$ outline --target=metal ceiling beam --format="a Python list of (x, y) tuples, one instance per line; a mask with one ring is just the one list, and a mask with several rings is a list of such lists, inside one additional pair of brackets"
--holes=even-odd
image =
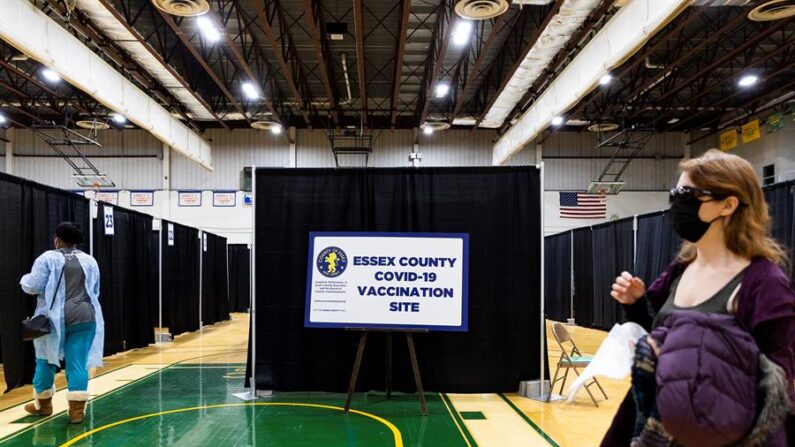
[(157, 11), (168, 26), (194, 58), (216, 85), (242, 116), (246, 117), (246, 121), (250, 121), (246, 112), (238, 100), (229, 90), (224, 83), (213, 70), (205, 59), (193, 45), (185, 34), (170, 15), (157, 9)]
[(358, 78), (359, 94), (361, 106), (362, 119), (364, 126), (368, 126), (368, 104), (366, 88), (366, 84), (367, 80), (365, 72), (364, 32), (362, 0), (353, 0), (354, 10), (355, 40), (356, 38), (356, 58)]
[[(225, 22), (219, 18), (215, 11), (212, 10), (205, 15), (221, 32), (223, 40), (232, 57), (231, 59), (235, 62), (251, 81), (257, 85), (261, 85), (265, 83), (265, 79), (260, 79), (254, 72), (229, 32), (226, 31)], [(267, 108), (271, 113), (274, 121), (282, 125), (282, 120), (279, 115), (272, 102), (268, 97), (261, 98), (264, 102)], [(271, 75), (271, 73), (263, 73), (262, 77)], [(240, 45), (244, 45), (242, 35)], [(241, 29), (241, 33), (245, 32)]]
[(326, 60), (327, 48), (323, 44), (323, 40), (318, 23), (319, 17), (318, 11), (314, 6), (313, 0), (303, 0), (304, 10), (304, 15), (309, 33), (311, 37), (315, 54), (319, 67), (320, 75), (329, 104), (329, 110), (336, 125), (340, 125), (340, 119), (337, 104), (331, 79), (331, 73)]
[[(488, 51), (495, 42), (497, 37), (502, 30), (504, 26), (510, 26), (511, 22), (506, 21), (506, 17), (510, 14), (506, 12), (498, 17), (494, 23), (485, 42), (481, 48), (479, 53), (470, 70), (470, 74), (466, 79), (463, 86), (457, 96), (456, 100), (450, 120), (452, 122), (457, 116), (464, 104), (464, 100), (466, 93), (474, 86), (479, 85), (479, 81), (483, 78), (480, 74), (480, 70), (488, 55)], [(516, 18), (518, 14), (513, 17)]]
[[(261, 2), (254, 0), (249, 0), (251, 7), (256, 11), (258, 22), (264, 33), (268, 42), (271, 47), (283, 76), (287, 83), (291, 93), (296, 101), (299, 111), (308, 127), (312, 128), (310, 116), (306, 110), (303, 96), (300, 92), (293, 73), (285, 57), (284, 53), (295, 55), (296, 51), (293, 42), (286, 33), (282, 37), (282, 44), (280, 45), (271, 24), (274, 16), (267, 11), (268, 2)], [(270, 3), (276, 8), (280, 8), (279, 2), (275, 1)]]
[(556, 0), (554, 4), (551, 8), (538, 28), (534, 31), (532, 36), (525, 45), (513, 64), (508, 71), (503, 77), (496, 91), (487, 102), (477, 119), (473, 129), (477, 129), (484, 118), (517, 70), (544, 30), (548, 25), (552, 19), (559, 11), (564, 0)]
[(452, 1), (448, 0), (442, 0), (437, 10), (437, 21), (428, 54), (424, 84), (424, 99), (423, 104), (417, 125), (421, 126), (425, 121), (433, 94), (432, 90), (434, 85), (439, 81), (438, 77), (444, 65), (444, 60), (451, 36), (451, 31), (456, 24), (458, 19), (458, 15), (453, 13)]
[(97, 0), (130, 34), (134, 36), (141, 46), (147, 50), (190, 94), (206, 108), (217, 122), (223, 127), (229, 131), (229, 127), (213, 109), (207, 101), (186, 81), (184, 77), (173, 68), (170, 64), (166, 62), (162, 55), (150, 45), (139, 31), (129, 24), (125, 18), (115, 7), (110, 0)]
[(396, 122), (400, 88), (402, 84), (402, 71), (405, 52), (405, 45), (408, 28), (408, 23), (411, 10), (411, 0), (401, 0), (401, 14), (400, 27), (396, 44), (397, 48), (395, 63), (395, 73), (393, 79), (393, 90), (391, 106), (391, 128), (394, 129)]

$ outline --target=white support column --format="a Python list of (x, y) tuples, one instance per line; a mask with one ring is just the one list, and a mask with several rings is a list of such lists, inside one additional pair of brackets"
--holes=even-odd
[(289, 154), (288, 167), (293, 168), (297, 167), (296, 139), (296, 127), (288, 127), (289, 150)]
[(540, 165), (543, 161), (543, 154), (542, 156), (543, 149), (542, 144), (538, 143), (536, 144), (535, 145), (535, 163)]
[(6, 138), (8, 141), (5, 145), (5, 171), (7, 174), (14, 175), (15, 173), (14, 153), (15, 129), (13, 128), (9, 128), (6, 133)]
[(692, 149), (690, 144), (686, 144), (684, 147), (684, 160), (689, 160), (691, 157), (692, 159)]
[(170, 155), (171, 149), (165, 142), (162, 147), (162, 174), (161, 174), (163, 201), (161, 205), (161, 216), (165, 219), (170, 219), (171, 199), (171, 174), (170, 176), (171, 168), (170, 163), (171, 159)]

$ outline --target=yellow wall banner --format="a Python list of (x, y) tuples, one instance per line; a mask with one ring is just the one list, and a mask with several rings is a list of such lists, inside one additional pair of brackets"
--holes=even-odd
[(720, 134), (720, 149), (725, 152), (730, 150), (736, 147), (738, 143), (738, 139), (736, 129), (732, 128), (732, 129)]
[(761, 138), (760, 128), (758, 119), (746, 123), (742, 127), (742, 139), (743, 143), (747, 143)]

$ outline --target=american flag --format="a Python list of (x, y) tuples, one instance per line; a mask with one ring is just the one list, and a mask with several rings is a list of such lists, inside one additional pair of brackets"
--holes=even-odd
[(602, 219), (606, 217), (606, 196), (602, 195), (597, 195), (575, 192), (560, 192), (560, 218), (590, 219)]

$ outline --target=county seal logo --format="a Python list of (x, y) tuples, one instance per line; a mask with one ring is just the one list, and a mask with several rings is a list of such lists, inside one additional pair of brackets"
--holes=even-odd
[(348, 260), (347, 256), (343, 250), (337, 247), (332, 246), (322, 250), (318, 256), (316, 262), (317, 267), (320, 273), (326, 277), (333, 278), (340, 276), (346, 269)]

